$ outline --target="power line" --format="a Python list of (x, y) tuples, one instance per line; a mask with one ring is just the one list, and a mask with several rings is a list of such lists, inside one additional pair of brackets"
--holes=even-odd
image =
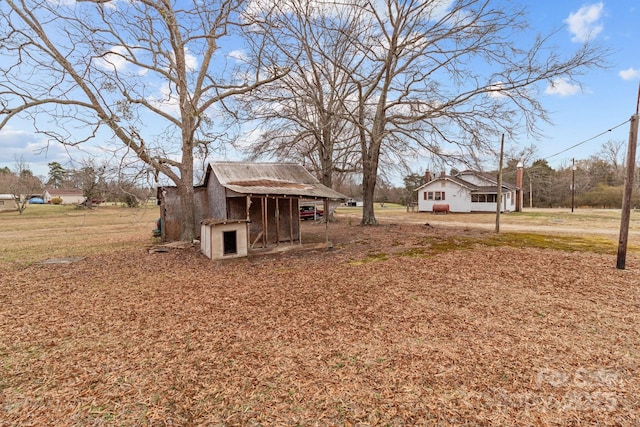
[(573, 145), (559, 152), (547, 157), (546, 160), (559, 155), (579, 146), (597, 138), (622, 126), (630, 121), (630, 119), (628, 119), (623, 122), (599, 134)]

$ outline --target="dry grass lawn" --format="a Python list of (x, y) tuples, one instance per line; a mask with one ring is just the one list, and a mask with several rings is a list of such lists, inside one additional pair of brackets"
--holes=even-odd
[[(640, 254), (634, 245), (627, 256), (627, 270), (615, 270), (615, 237), (562, 234), (495, 233), (469, 224), (483, 221), (479, 215), (463, 227), (445, 225), (446, 218), (395, 214), (378, 227), (360, 227), (348, 212), (338, 211), (338, 223), (330, 226), (333, 250), (293, 251), (218, 262), (207, 260), (193, 247), (149, 254), (150, 233), (158, 211), (103, 208), (88, 212), (54, 207), (30, 207), (23, 216), (0, 214), (0, 426), (26, 426), (414, 426), (632, 426), (640, 424)], [(322, 240), (324, 225), (304, 223), (307, 241)], [(69, 264), (42, 264), (37, 261), (64, 256), (84, 256), (83, 260)]]

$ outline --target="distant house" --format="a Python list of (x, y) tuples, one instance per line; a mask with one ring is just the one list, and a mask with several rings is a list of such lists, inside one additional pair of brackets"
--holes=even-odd
[(18, 207), (15, 196), (12, 194), (0, 194), (0, 211), (13, 211), (18, 210)]
[(363, 205), (364, 205), (362, 200), (353, 198), (349, 198), (344, 202), (344, 206), (351, 207), (363, 207)]
[(62, 199), (62, 204), (80, 204), (84, 202), (86, 198), (83, 195), (83, 191), (78, 189), (47, 189), (44, 193), (43, 198), (45, 203), (51, 203), (51, 199), (56, 198)]
[[(467, 213), (472, 212), (496, 212), (498, 188), (496, 177), (491, 174), (473, 171), (463, 171), (454, 176), (442, 174), (436, 178), (432, 178), (427, 171), (427, 182), (417, 189), (418, 197), (418, 211), (425, 212), (433, 212), (434, 205), (448, 205), (449, 212)], [(515, 185), (502, 182), (502, 198), (501, 211), (506, 212), (516, 210), (516, 203), (517, 189)]]
[[(287, 163), (213, 162), (208, 165), (203, 183), (193, 189), (196, 219), (201, 225), (201, 251), (211, 259), (242, 256), (255, 247), (263, 248), (284, 243), (302, 243), (299, 212), (301, 203), (306, 200), (331, 201), (341, 201), (347, 199), (343, 195), (321, 184), (302, 165)], [(177, 187), (159, 187), (158, 198), (161, 209), (161, 232), (163, 240), (180, 240), (182, 217)]]

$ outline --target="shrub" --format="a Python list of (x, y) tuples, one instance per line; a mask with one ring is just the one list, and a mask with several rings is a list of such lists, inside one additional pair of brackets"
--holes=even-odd
[(58, 205), (62, 204), (63, 200), (61, 197), (52, 197), (50, 201), (51, 204)]
[(138, 198), (135, 195), (131, 194), (125, 194), (122, 201), (128, 206), (126, 207), (136, 207), (140, 206), (140, 202)]

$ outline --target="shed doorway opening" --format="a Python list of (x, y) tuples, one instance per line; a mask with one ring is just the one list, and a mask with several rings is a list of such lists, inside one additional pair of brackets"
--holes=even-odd
[(230, 231), (223, 231), (223, 254), (225, 255), (238, 254), (237, 247), (237, 232), (234, 230)]

